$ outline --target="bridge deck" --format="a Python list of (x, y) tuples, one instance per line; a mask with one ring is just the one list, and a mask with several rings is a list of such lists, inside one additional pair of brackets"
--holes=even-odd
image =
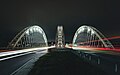
[(105, 72), (95, 66), (92, 65), (87, 62), (83, 59), (77, 56), (71, 52), (69, 51), (56, 51), (49, 53), (40, 58), (35, 64), (31, 71), (30, 71), (29, 75), (108, 75)]

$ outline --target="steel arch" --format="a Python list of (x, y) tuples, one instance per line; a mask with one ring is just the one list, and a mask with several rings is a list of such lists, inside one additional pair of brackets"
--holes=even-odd
[(105, 37), (101, 32), (94, 27), (85, 25), (84, 25), (80, 27), (79, 27), (76, 32), (73, 38), (72, 46), (73, 45), (74, 46), (76, 40), (78, 35), (79, 34), (84, 31), (85, 28), (87, 28), (88, 33), (90, 31), (94, 33), (95, 33), (95, 34), (100, 40), (106, 48), (113, 48), (114, 50), (114, 47), (110, 42), (108, 39), (104, 40), (103, 40)]
[(22, 38), (24, 35), (29, 35), (29, 33), (39, 32), (39, 33), (43, 35), (43, 38), (45, 42), (46, 46), (48, 46), (47, 39), (46, 35), (42, 28), (36, 25), (28, 27), (25, 28), (17, 34), (9, 44), (7, 47), (10, 48), (14, 49), (18, 43)]

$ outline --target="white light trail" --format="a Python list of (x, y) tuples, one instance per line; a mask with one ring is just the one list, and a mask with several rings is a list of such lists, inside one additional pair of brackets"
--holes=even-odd
[(55, 46), (51, 46), (49, 47), (45, 47), (35, 48), (25, 49), (13, 51), (3, 52), (0, 53), (0, 57), (11, 55), (22, 53), (31, 52), (37, 51), (44, 50), (47, 52), (47, 49), (52, 48), (56, 47)]

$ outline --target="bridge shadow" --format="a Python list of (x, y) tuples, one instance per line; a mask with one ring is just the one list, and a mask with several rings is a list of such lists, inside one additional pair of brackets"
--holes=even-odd
[(35, 64), (29, 73), (29, 75), (107, 75), (106, 73), (97, 67), (93, 65), (90, 64), (83, 59), (74, 54), (69, 50), (71, 49), (62, 49), (61, 52), (59, 48), (57, 52), (57, 49), (52, 49), (51, 52), (47, 53), (47, 54), (40, 58), (39, 59)]

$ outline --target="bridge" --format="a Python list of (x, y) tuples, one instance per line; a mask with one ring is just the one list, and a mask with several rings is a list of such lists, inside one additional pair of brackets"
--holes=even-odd
[[(18, 33), (8, 45), (7, 48), (9, 50), (1, 50), (0, 53), (0, 67), (4, 67), (0, 69), (0, 75), (47, 75), (81, 75), (87, 75), (91, 74), (100, 75), (107, 75), (105, 74), (114, 75), (119, 75), (120, 73), (120, 62), (119, 58), (120, 52), (119, 54), (120, 49), (116, 49), (109, 40), (111, 38), (106, 38), (99, 30), (94, 27), (85, 25), (81, 26), (77, 29), (73, 38), (72, 43), (68, 44), (65, 44), (65, 37), (63, 29), (63, 26), (58, 26), (56, 35), (55, 44), (52, 46), (48, 46), (48, 43), (46, 35), (43, 29), (40, 27), (36, 25), (28, 27), (27, 27)], [(85, 72), (87, 71), (88, 73)], [(46, 66), (47, 64), (47, 68)]]

